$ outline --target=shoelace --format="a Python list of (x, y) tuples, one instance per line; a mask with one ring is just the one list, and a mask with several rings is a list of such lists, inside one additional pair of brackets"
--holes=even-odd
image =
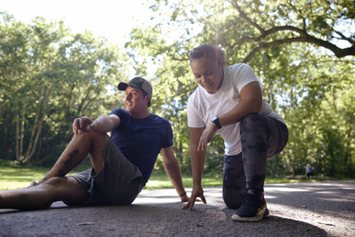
[(241, 194), (244, 198), (243, 200), (243, 204), (241, 205), (245, 205), (254, 207), (257, 203), (259, 201), (259, 197), (252, 195), (247, 192), (243, 190)]

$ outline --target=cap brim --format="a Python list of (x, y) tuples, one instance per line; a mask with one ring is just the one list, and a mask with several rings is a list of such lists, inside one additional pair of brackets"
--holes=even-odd
[(120, 82), (117, 87), (119, 91), (120, 90), (125, 90), (127, 88), (128, 84), (129, 83), (121, 82)]
[(125, 89), (129, 86), (133, 88), (140, 89), (139, 87), (134, 84), (130, 83), (122, 82), (120, 82), (117, 87), (119, 91), (120, 90), (127, 90)]

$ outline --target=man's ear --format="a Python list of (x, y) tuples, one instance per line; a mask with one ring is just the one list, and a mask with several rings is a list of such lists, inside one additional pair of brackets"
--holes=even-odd
[(147, 97), (146, 95), (145, 99), (147, 102), (151, 99), (151, 95), (147, 94)]

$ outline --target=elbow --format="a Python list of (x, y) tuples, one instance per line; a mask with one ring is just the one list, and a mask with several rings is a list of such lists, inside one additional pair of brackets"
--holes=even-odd
[(263, 102), (259, 103), (255, 106), (255, 112), (253, 113), (259, 113), (261, 111), (262, 107), (262, 103)]
[(167, 159), (163, 159), (163, 163), (164, 167), (168, 168), (168, 169), (175, 165), (175, 164), (177, 161), (175, 157)]
[(261, 98), (260, 100), (258, 99), (254, 99), (256, 100), (252, 100), (251, 99), (249, 108), (249, 113), (259, 113), (261, 111), (262, 107), (262, 102)]
[(164, 168), (167, 173), (171, 173), (174, 169), (176, 166), (177, 165), (173, 162), (164, 162)]

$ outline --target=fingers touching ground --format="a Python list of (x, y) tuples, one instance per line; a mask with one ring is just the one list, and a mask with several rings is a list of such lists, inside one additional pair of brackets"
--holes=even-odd
[[(191, 210), (193, 207), (196, 201), (198, 202), (202, 201), (205, 204), (207, 204), (206, 200), (203, 194), (203, 190), (202, 187), (198, 187), (200, 188), (195, 188), (192, 190), (191, 197), (190, 196), (188, 203), (181, 209), (186, 209)], [(199, 197), (201, 199), (196, 199)]]

